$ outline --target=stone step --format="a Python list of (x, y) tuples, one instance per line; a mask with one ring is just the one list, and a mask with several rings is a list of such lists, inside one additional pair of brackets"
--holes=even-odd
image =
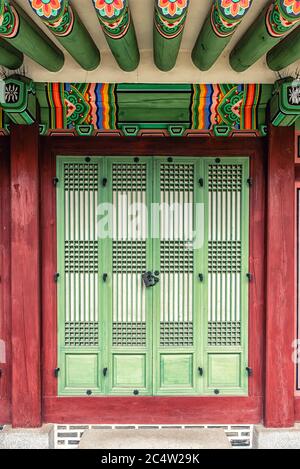
[(163, 429), (94, 429), (86, 430), (83, 435), (78, 449), (230, 449), (231, 447), (223, 429), (194, 429), (190, 428), (184, 429), (179, 429), (165, 428)]

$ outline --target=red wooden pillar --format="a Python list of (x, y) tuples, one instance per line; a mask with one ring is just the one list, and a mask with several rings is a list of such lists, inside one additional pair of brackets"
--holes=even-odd
[(38, 160), (39, 140), (38, 125), (32, 126), (12, 126), (11, 131), (11, 270), (12, 312), (12, 423), (14, 427), (37, 427), (41, 425), (41, 376), (40, 365), (41, 342), (40, 295), (40, 261), (39, 210), (39, 177)]
[(267, 265), (266, 338), (266, 376), (265, 399), (265, 426), (270, 427), (288, 427), (294, 425), (294, 365), (292, 360), (294, 332), (294, 186), (295, 179), (294, 168), (294, 127), (276, 127), (269, 125), (268, 177), (267, 237)]

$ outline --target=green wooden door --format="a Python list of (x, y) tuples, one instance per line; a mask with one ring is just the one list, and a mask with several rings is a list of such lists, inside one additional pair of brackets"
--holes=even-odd
[[(247, 158), (101, 158), (57, 158), (58, 184), (58, 266), (60, 275), (58, 283), (59, 391), (60, 395), (246, 395), (248, 387), (247, 365), (248, 271), (249, 192), (247, 183), (249, 170)], [(158, 281), (154, 286), (146, 287), (141, 276), (150, 270)]]

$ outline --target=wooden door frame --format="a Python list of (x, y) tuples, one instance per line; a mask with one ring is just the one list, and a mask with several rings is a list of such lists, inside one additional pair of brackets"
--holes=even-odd
[[(199, 137), (195, 138), (129, 137), (125, 138), (111, 137), (102, 138), (92, 137), (40, 137), (41, 155), (40, 167), (41, 183), (41, 218), (42, 286), (42, 357), (43, 421), (59, 423), (92, 423), (96, 424), (135, 423), (195, 424), (200, 423), (259, 423), (263, 417), (264, 367), (265, 361), (264, 351), (265, 323), (265, 266), (264, 262), (266, 169), (267, 139), (254, 137), (215, 138)], [(58, 154), (68, 156), (96, 155), (107, 156), (153, 156), (157, 155), (172, 156), (250, 156), (250, 174), (254, 181), (250, 194), (250, 262), (249, 271), (255, 273), (249, 289), (249, 365), (253, 370), (253, 375), (249, 381), (249, 397), (57, 397), (57, 380), (54, 375), (54, 370), (57, 366), (57, 299), (54, 275), (57, 269), (56, 258), (56, 193), (53, 181), (56, 175), (56, 158)]]

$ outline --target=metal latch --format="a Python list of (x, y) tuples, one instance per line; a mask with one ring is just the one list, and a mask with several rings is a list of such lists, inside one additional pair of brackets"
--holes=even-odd
[(55, 368), (54, 373), (55, 378), (58, 378), (60, 370), (60, 368)]
[(147, 288), (155, 286), (159, 281), (159, 276), (158, 278), (159, 272), (157, 271), (153, 274), (150, 270), (149, 272), (145, 272), (142, 276), (142, 277), (144, 284)]

